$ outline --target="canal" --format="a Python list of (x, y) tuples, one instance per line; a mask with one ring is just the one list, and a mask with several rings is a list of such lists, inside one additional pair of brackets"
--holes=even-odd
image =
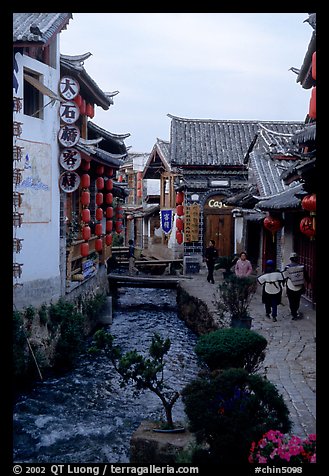
[[(134, 397), (132, 387), (121, 388), (119, 377), (106, 357), (101, 355), (93, 356), (83, 352), (74, 370), (59, 377), (50, 378), (35, 385), (32, 391), (27, 394), (20, 395), (15, 403), (13, 417), (13, 459), (15, 463), (129, 463), (129, 449), (131, 436), (143, 419), (158, 419), (163, 417), (162, 405), (158, 397), (147, 390)], [(197, 337), (178, 317), (176, 298), (176, 289), (120, 288), (113, 312), (113, 322), (106, 328), (115, 338), (115, 343), (125, 351), (136, 349), (140, 353), (146, 354), (155, 331), (165, 338), (170, 337), (171, 347), (166, 357), (165, 378), (171, 387), (180, 390), (191, 380), (196, 377), (199, 368), (197, 358), (194, 352)], [(173, 409), (174, 421), (187, 422), (182, 402), (179, 398)], [(86, 350), (91, 343), (88, 339)]]

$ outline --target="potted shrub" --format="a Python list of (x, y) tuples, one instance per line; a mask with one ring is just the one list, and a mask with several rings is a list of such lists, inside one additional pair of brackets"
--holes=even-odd
[(243, 368), (250, 373), (254, 373), (259, 368), (260, 364), (264, 361), (267, 342), (266, 338), (251, 330), (242, 328), (222, 328), (200, 336), (195, 347), (195, 353), (202, 361), (206, 363), (210, 370), (233, 368)]
[(251, 276), (245, 277), (238, 277), (234, 274), (219, 284), (220, 298), (217, 304), (219, 310), (223, 313), (228, 313), (231, 318), (231, 327), (245, 327), (250, 329), (252, 318), (249, 312), (251, 300), (257, 289), (257, 283), (256, 278)]
[(171, 343), (169, 338), (164, 339), (157, 333), (154, 334), (149, 348), (149, 358), (140, 354), (135, 350), (129, 351), (123, 354), (119, 347), (113, 345), (114, 336), (102, 329), (94, 333), (92, 347), (88, 350), (91, 352), (104, 351), (121, 377), (121, 382), (122, 386), (132, 384), (137, 392), (148, 389), (157, 395), (161, 401), (164, 409), (166, 420), (159, 427), (154, 429), (154, 431), (161, 431), (180, 432), (185, 430), (181, 426), (175, 425), (173, 421), (172, 410), (175, 403), (180, 396), (179, 392), (169, 388), (164, 381), (164, 368), (165, 364), (164, 357), (170, 349)]
[(260, 439), (264, 433), (274, 428), (284, 433), (289, 432), (292, 424), (289, 415), (289, 411), (283, 399), (274, 385), (265, 378), (255, 374), (249, 374), (246, 370), (239, 368), (222, 370), (217, 376), (208, 375), (202, 378), (197, 378), (184, 387), (182, 391), (182, 398), (189, 421), (189, 430), (195, 434), (197, 444), (206, 446), (206, 450), (198, 450), (192, 457), (192, 463), (223, 464), (234, 464), (247, 463), (250, 452), (251, 443)]

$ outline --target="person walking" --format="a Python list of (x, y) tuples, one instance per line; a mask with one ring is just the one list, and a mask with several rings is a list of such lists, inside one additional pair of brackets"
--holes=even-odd
[(281, 303), (282, 291), (282, 286), (284, 281), (284, 277), (282, 273), (274, 268), (274, 264), (273, 260), (267, 260), (266, 262), (265, 273), (257, 277), (257, 282), (263, 286), (262, 295), (262, 301), (265, 306), (266, 317), (270, 318), (272, 313), (272, 318), (275, 323), (277, 320), (277, 306)]
[(246, 252), (241, 252), (237, 261), (234, 268), (236, 276), (241, 277), (245, 277), (249, 276), (252, 272), (253, 269), (251, 263), (247, 258)]
[(215, 241), (210, 239), (209, 244), (210, 245), (206, 248), (205, 255), (206, 263), (208, 270), (207, 281), (210, 283), (214, 284), (214, 277), (213, 275), (215, 262), (218, 257), (218, 252), (216, 248), (215, 247)]
[(129, 245), (128, 255), (129, 257), (129, 275), (132, 275), (134, 271), (134, 273), (138, 274), (138, 270), (135, 267), (135, 250), (134, 243), (132, 239), (130, 239), (128, 243)]
[(297, 253), (293, 252), (290, 255), (290, 263), (286, 265), (283, 271), (283, 275), (285, 279), (286, 291), (287, 296), (292, 317), (292, 320), (296, 320), (301, 318), (299, 311), (301, 297), (305, 290), (305, 281), (309, 283), (309, 277), (304, 265), (300, 264), (299, 262)]

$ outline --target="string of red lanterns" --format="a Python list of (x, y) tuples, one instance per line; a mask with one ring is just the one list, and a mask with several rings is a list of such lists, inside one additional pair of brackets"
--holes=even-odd
[(183, 242), (184, 237), (183, 233), (184, 229), (184, 208), (183, 204), (184, 200), (184, 192), (180, 191), (176, 193), (176, 212), (177, 216), (176, 221), (176, 240), (178, 244), (182, 244)]
[(310, 212), (310, 217), (305, 217), (301, 219), (300, 226), (300, 231), (311, 239), (313, 239), (316, 233), (315, 229), (316, 227), (315, 223), (316, 209), (316, 194), (311, 194), (305, 196), (302, 200), (301, 205), (303, 209)]

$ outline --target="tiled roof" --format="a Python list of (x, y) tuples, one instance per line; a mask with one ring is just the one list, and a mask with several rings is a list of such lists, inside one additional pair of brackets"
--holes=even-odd
[[(181, 118), (167, 114), (171, 119), (170, 161), (172, 166), (212, 166), (217, 168), (243, 166), (245, 157), (257, 134), (260, 138), (257, 142), (257, 146), (262, 152), (283, 151), (284, 145), (289, 143), (294, 132), (303, 126), (303, 122), (236, 120), (210, 120)], [(273, 131), (277, 135), (273, 140)]]
[(264, 200), (259, 201), (256, 207), (261, 210), (265, 210), (278, 209), (278, 210), (290, 208), (300, 208), (301, 200), (300, 198), (296, 197), (296, 194), (299, 194), (303, 192), (303, 184), (299, 183), (299, 184), (291, 186), (284, 191), (276, 195)]
[(170, 161), (170, 143), (169, 141), (165, 141), (161, 139), (157, 138), (156, 146), (165, 160), (169, 163)]
[(251, 180), (257, 184), (257, 188), (260, 196), (268, 196), (280, 193), (287, 188), (282, 178), (282, 173), (291, 166), (291, 160), (274, 160), (268, 155), (257, 151), (250, 155), (250, 166), (251, 168), (250, 175), (252, 174)]
[(73, 18), (71, 13), (13, 13), (13, 39), (14, 43), (20, 42), (23, 43), (30, 42), (46, 44), (54, 35), (65, 29), (69, 22), (69, 20)]
[(60, 61), (61, 71), (78, 79), (82, 93), (85, 99), (88, 99), (92, 102), (106, 110), (113, 104), (113, 100), (111, 96), (100, 89), (96, 82), (90, 77), (84, 67), (84, 60), (90, 57), (92, 53), (86, 53), (85, 55), (77, 56), (60, 55)]

